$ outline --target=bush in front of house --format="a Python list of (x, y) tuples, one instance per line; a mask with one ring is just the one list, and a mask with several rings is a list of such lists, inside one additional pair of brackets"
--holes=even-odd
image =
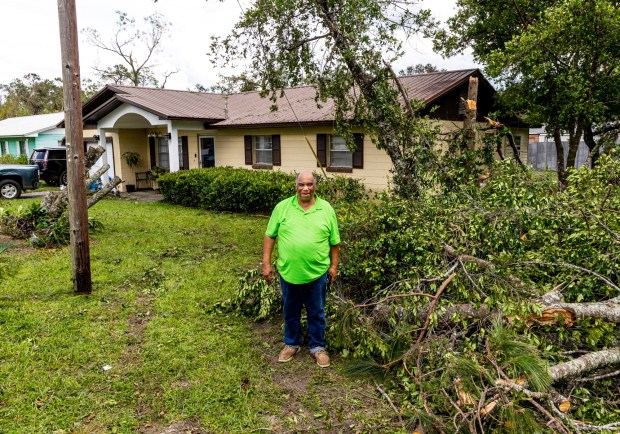
[[(253, 170), (225, 167), (195, 169), (171, 173), (160, 176), (157, 181), (165, 200), (172, 203), (185, 206), (220, 211), (247, 212), (269, 213), (279, 201), (295, 194), (295, 174), (289, 174), (277, 171)], [(326, 182), (317, 174), (317, 195), (333, 203), (342, 202), (356, 202), (366, 197), (365, 187), (359, 180), (340, 176), (332, 177)]]
[(5, 154), (1, 156), (0, 157), (0, 164), (21, 164), (25, 165), (28, 164), (28, 157), (24, 154), (22, 154), (18, 156), (17, 157), (11, 154)]

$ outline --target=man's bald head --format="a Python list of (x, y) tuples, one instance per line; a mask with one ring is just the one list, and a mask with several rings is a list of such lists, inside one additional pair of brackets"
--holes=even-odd
[(301, 171), (296, 177), (296, 184), (297, 184), (302, 180), (307, 183), (307, 180), (311, 180), (316, 186), (316, 179), (314, 176), (313, 172), (308, 170), (304, 170), (306, 171)]

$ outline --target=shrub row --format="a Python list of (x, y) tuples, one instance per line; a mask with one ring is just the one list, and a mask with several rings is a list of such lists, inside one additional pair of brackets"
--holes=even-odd
[[(226, 167), (195, 169), (171, 173), (160, 176), (157, 181), (165, 200), (174, 204), (218, 211), (249, 212), (269, 213), (278, 202), (294, 194), (295, 175), (276, 171), (259, 171)], [(318, 175), (317, 194), (331, 202), (346, 201), (357, 201), (365, 197), (365, 187), (359, 180), (337, 176), (325, 183)]]
[(5, 154), (1, 156), (0, 157), (0, 164), (28, 164), (28, 158), (26, 155), (22, 154), (18, 156), (15, 156), (11, 154)]

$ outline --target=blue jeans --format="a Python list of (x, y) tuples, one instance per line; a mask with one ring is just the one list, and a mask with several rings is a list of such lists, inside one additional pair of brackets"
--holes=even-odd
[(301, 313), (302, 307), (305, 307), (307, 312), (309, 339), (308, 345), (312, 354), (316, 351), (325, 347), (326, 343), (325, 336), (325, 311), (327, 272), (315, 281), (303, 284), (292, 284), (280, 278), (283, 301), (284, 329), (284, 343), (291, 346), (299, 347), (302, 341), (301, 324)]

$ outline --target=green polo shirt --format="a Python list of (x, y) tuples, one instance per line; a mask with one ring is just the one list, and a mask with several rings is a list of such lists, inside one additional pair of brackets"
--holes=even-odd
[(290, 283), (297, 284), (307, 283), (317, 279), (327, 271), (330, 265), (330, 246), (340, 244), (340, 237), (335, 212), (329, 203), (316, 196), (315, 203), (307, 212), (300, 206), (296, 195), (278, 203), (274, 209), (268, 224), (266, 232), (267, 236), (278, 239), (278, 258), (277, 263), (278, 271), (284, 280)]

